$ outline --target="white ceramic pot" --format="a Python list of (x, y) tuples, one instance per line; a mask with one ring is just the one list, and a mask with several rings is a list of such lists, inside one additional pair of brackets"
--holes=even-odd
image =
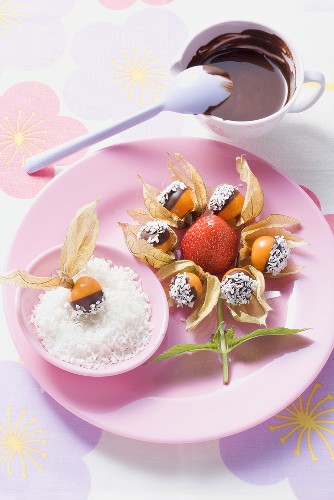
[[(202, 124), (220, 136), (239, 140), (253, 138), (264, 134), (270, 131), (282, 120), (286, 113), (294, 113), (303, 111), (311, 107), (321, 96), (325, 89), (325, 77), (321, 72), (305, 70), (302, 59), (298, 51), (292, 42), (284, 35), (272, 27), (254, 22), (248, 21), (235, 20), (218, 23), (209, 27), (200, 32), (185, 45), (177, 59), (171, 64), (170, 71), (173, 76), (186, 68), (192, 58), (200, 47), (204, 46), (216, 37), (228, 33), (240, 33), (246, 30), (260, 30), (280, 37), (286, 44), (289, 48), (293, 59), (295, 78), (295, 90), (286, 104), (276, 112), (266, 117), (250, 121), (238, 121), (224, 120), (218, 117), (207, 115), (197, 115)], [(300, 95), (304, 83), (314, 82), (319, 85), (306, 95)]]

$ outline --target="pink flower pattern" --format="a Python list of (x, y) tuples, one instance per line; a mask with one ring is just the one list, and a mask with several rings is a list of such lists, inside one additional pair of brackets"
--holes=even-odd
[[(60, 105), (58, 97), (51, 88), (43, 84), (35, 82), (24, 82), (15, 85), (8, 89), (0, 99), (0, 188), (9, 195), (19, 198), (31, 198), (54, 176), (54, 168), (51, 166), (34, 175), (28, 175), (24, 169), (25, 159), (41, 151), (62, 143), (86, 132), (86, 128), (78, 121), (72, 118), (59, 115)], [(83, 151), (64, 160), (58, 164), (67, 165), (84, 155)]]
[[(136, 0), (99, 0), (101, 4), (105, 7), (109, 9), (116, 10), (121, 10), (126, 9), (130, 7), (135, 4)], [(171, 2), (173, 0), (141, 0), (147, 4), (154, 6), (158, 6), (165, 5)]]

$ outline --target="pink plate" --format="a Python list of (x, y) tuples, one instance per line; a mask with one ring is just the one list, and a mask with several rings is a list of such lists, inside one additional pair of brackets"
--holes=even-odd
[[(180, 152), (198, 169), (209, 187), (224, 182), (238, 185), (241, 181), (235, 170), (235, 157), (244, 153), (252, 169), (259, 179), (265, 194), (264, 216), (270, 213), (282, 213), (301, 219), (302, 225), (297, 233), (311, 244), (293, 252), (293, 261), (305, 267), (298, 277), (279, 280), (267, 280), (267, 290), (280, 291), (280, 296), (269, 300), (273, 310), (269, 316), (268, 326), (286, 326), (292, 328), (311, 328), (302, 335), (257, 339), (242, 345), (231, 354), (231, 382), (227, 387), (222, 384), (221, 366), (217, 355), (208, 351), (181, 356), (154, 364), (141, 366), (129, 372), (111, 377), (84, 377), (61, 370), (38, 355), (22, 333), (15, 311), (15, 288), (7, 286), (3, 291), (8, 324), (17, 349), (27, 368), (47, 393), (70, 411), (96, 426), (123, 436), (154, 442), (177, 443), (202, 441), (228, 436), (256, 425), (280, 411), (302, 393), (318, 374), (330, 355), (334, 342), (334, 328), (331, 318), (334, 269), (331, 265), (334, 253), (333, 236), (325, 220), (314, 203), (300, 187), (265, 161), (241, 149), (211, 140), (191, 138), (167, 138), (126, 143), (100, 151), (57, 176), (38, 196), (19, 227), (7, 260), (6, 269), (24, 268), (39, 254), (63, 242), (68, 222), (79, 207), (99, 197), (98, 213), (100, 221), (99, 241), (127, 250), (117, 221), (130, 221), (126, 209), (144, 207), (137, 173), (151, 184), (161, 188), (169, 183), (167, 168), (167, 152)], [(214, 327), (214, 317), (195, 334), (185, 333), (183, 311), (171, 311), (167, 333), (157, 353), (179, 342), (206, 342)], [(252, 330), (249, 325), (236, 324), (237, 334)]]
[[(38, 339), (33, 325), (30, 321), (32, 311), (37, 302), (41, 291), (22, 288), (18, 288), (16, 294), (16, 312), (22, 332), (36, 351), (48, 361), (58, 367), (78, 375), (100, 377), (117, 375), (136, 368), (144, 363), (153, 355), (160, 345), (165, 335), (168, 326), (169, 310), (165, 293), (161, 284), (149, 267), (138, 260), (134, 259), (129, 251), (121, 251), (109, 245), (97, 243), (94, 253), (95, 256), (112, 261), (114, 265), (132, 268), (135, 273), (139, 276), (143, 290), (149, 297), (152, 312), (151, 317), (152, 324), (154, 325), (148, 345), (134, 357), (111, 365), (101, 370), (92, 370), (69, 363), (55, 357), (46, 350)], [(55, 274), (59, 268), (61, 246), (58, 245), (37, 256), (35, 260), (27, 267), (27, 271), (36, 276), (50, 276)]]

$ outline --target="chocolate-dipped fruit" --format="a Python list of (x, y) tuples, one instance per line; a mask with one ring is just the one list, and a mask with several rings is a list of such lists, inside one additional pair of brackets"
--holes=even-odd
[(282, 236), (261, 236), (254, 241), (251, 252), (251, 263), (256, 269), (274, 276), (278, 275), (287, 265), (290, 252), (286, 239)]
[(161, 250), (166, 253), (170, 251), (174, 243), (169, 229), (167, 223), (162, 221), (156, 220), (154, 221), (148, 221), (145, 225), (141, 227), (137, 235), (138, 239), (144, 239), (149, 243), (156, 248)]
[(239, 192), (237, 188), (231, 185), (227, 184), (224, 184), (217, 186), (208, 203), (208, 208), (209, 212), (213, 214), (218, 216), (227, 222), (233, 220), (241, 214), (244, 203), (244, 196)]
[(89, 313), (95, 310), (100, 306), (104, 299), (104, 295), (100, 285), (97, 280), (91, 277), (87, 276), (82, 276), (75, 282), (73, 287), (70, 293), (70, 303), (73, 309), (81, 311), (85, 313)]
[(170, 297), (174, 300), (175, 304), (179, 307), (187, 306), (192, 307), (197, 299), (201, 296), (203, 290), (203, 286), (201, 281), (199, 277), (195, 274), (190, 272), (185, 272), (176, 274), (170, 283), (169, 292)]
[(183, 182), (179, 181), (174, 181), (163, 190), (156, 199), (162, 205), (169, 211), (177, 216), (182, 219), (190, 212), (194, 209), (194, 203), (191, 189), (188, 188)]
[(230, 304), (235, 306), (239, 305), (246, 304), (250, 301), (252, 297), (252, 293), (256, 290), (257, 286), (257, 281), (254, 279), (249, 271), (243, 268), (233, 268), (226, 272), (221, 281), (221, 294), (223, 299)]

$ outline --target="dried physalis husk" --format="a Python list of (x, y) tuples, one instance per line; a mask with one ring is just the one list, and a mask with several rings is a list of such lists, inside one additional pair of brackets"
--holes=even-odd
[(251, 295), (251, 297), (248, 303), (236, 305), (232, 304), (222, 297), (224, 303), (230, 311), (233, 317), (236, 321), (249, 323), (253, 323), (265, 325), (268, 313), (272, 309), (268, 304), (266, 300), (265, 289), (265, 282), (263, 274), (252, 266), (246, 266), (245, 269), (256, 282), (257, 284)]
[[(250, 263), (250, 257), (253, 244), (256, 239), (262, 236), (284, 236), (287, 243), (288, 248), (291, 249), (309, 244), (305, 240), (286, 229), (286, 227), (299, 226), (300, 222), (299, 219), (284, 215), (278, 214), (272, 214), (267, 217), (255, 223), (244, 228), (241, 232), (241, 248), (239, 252), (239, 266), (244, 267)], [(266, 278), (278, 278), (297, 273), (304, 267), (289, 262), (286, 267), (279, 273), (275, 276), (269, 273), (263, 273)]]
[(263, 192), (257, 179), (251, 170), (243, 155), (236, 158), (236, 169), (240, 176), (241, 181), (245, 182), (247, 187), (244, 201), (241, 213), (236, 221), (236, 225), (239, 226), (244, 224), (251, 220), (255, 219), (262, 211), (264, 204), (264, 197)]
[(59, 276), (49, 277), (37, 277), (30, 274), (23, 270), (14, 270), (0, 277), (0, 284), (10, 284), (19, 287), (46, 290), (60, 286), (71, 289), (74, 285), (72, 277), (76, 274), (84, 267), (91, 257), (94, 251), (95, 247), (98, 230), (98, 219), (96, 213), (97, 200), (86, 205), (79, 209), (74, 218), (70, 223), (67, 230), (66, 238), (61, 251), (60, 268)]
[(174, 153), (174, 157), (178, 161), (182, 168), (174, 164), (168, 154), (168, 168), (170, 175), (172, 181), (179, 181), (185, 184), (191, 191), (191, 196), (193, 204), (193, 208), (182, 219), (163, 206), (156, 198), (161, 194), (158, 189), (144, 182), (142, 178), (139, 176), (143, 186), (143, 194), (145, 206), (153, 218), (164, 221), (170, 226), (181, 229), (189, 225), (205, 211), (207, 200), (206, 187), (200, 175), (194, 167), (189, 163), (185, 159), (181, 154)]
[(216, 186), (215, 190), (207, 189), (209, 199), (208, 208), (209, 212), (219, 216), (223, 219), (233, 228), (241, 226), (257, 217), (262, 211), (264, 204), (264, 197), (263, 192), (257, 179), (251, 170), (244, 156), (236, 157), (236, 169), (240, 176), (240, 180), (246, 184), (246, 194), (243, 196), (236, 187), (228, 184), (223, 184)]
[(164, 288), (168, 301), (170, 307), (176, 304), (169, 294), (169, 289), (170, 283), (174, 276), (180, 273), (190, 272), (198, 276), (202, 283), (203, 289), (201, 296), (197, 299), (191, 312), (186, 321), (186, 330), (189, 331), (193, 330), (199, 325), (201, 321), (209, 315), (217, 304), (220, 294), (220, 283), (217, 277), (203, 271), (203, 269), (189, 260), (179, 260), (169, 264), (157, 271), (156, 275), (161, 282), (165, 282)]
[(146, 224), (148, 221), (152, 220), (152, 216), (144, 210), (140, 209), (128, 209), (127, 212), (131, 218), (137, 222), (142, 226)]
[(205, 280), (203, 286), (203, 292), (201, 296), (195, 309), (191, 313), (188, 317), (186, 321), (186, 330), (191, 331), (195, 329), (212, 311), (217, 304), (220, 292), (220, 288), (219, 279), (209, 273), (205, 273)]
[(66, 238), (61, 251), (60, 268), (63, 275), (71, 277), (75, 276), (87, 263), (93, 254), (95, 247), (99, 228), (99, 224), (96, 212), (96, 208), (98, 200), (85, 205), (77, 211), (76, 215), (73, 220), (69, 223), (67, 230)]
[(143, 238), (139, 238), (138, 235), (140, 230), (147, 222), (152, 221), (152, 217), (144, 211), (137, 209), (139, 210), (129, 210), (128, 212), (132, 217), (135, 220), (140, 223), (140, 225), (136, 225), (124, 223), (118, 223), (122, 229), (126, 243), (129, 249), (134, 256), (146, 264), (147, 264), (155, 269), (159, 269), (167, 264), (171, 263), (175, 258), (175, 257), (172, 251), (176, 246), (178, 241), (175, 233), (169, 226), (168, 229), (171, 240), (171, 245), (170, 249), (167, 253), (160, 249), (155, 247)]
[(16, 269), (4, 275), (0, 276), (0, 284), (7, 285), (7, 284), (12, 285), (19, 287), (43, 290), (46, 290), (60, 286), (63, 286), (67, 288), (72, 288), (72, 280), (67, 281), (63, 278), (59, 276), (49, 277), (36, 277), (30, 274), (24, 270), (20, 270)]
[(171, 159), (170, 155), (168, 155), (168, 169), (172, 180), (179, 180), (188, 186), (192, 191), (194, 195), (193, 199), (194, 203), (194, 208), (193, 213), (195, 218), (199, 217), (206, 209), (207, 197), (206, 187), (201, 176), (195, 168), (179, 153), (174, 153), (174, 157), (182, 167), (182, 169), (175, 165)]

